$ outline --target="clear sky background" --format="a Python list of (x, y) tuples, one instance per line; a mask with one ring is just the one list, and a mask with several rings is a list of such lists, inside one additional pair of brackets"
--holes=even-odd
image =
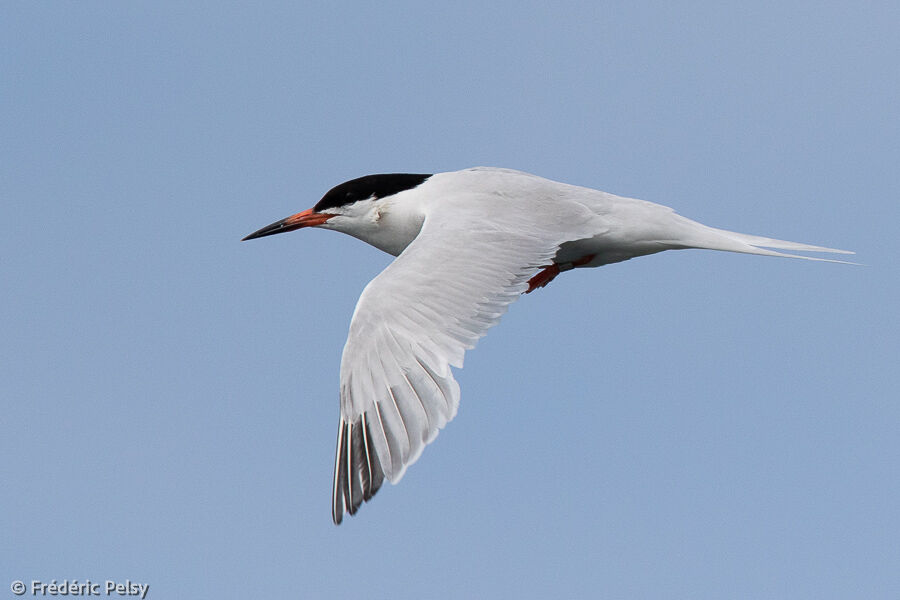
[[(6, 2), (0, 10), (0, 190), (4, 228), (0, 241), (0, 599), (14, 579), (149, 582), (149, 598), (842, 598), (900, 598), (900, 109), (900, 8), (896, 2), (618, 3), (188, 3)], [(330, 499), (341, 349), (358, 293), (391, 259), (358, 241), (332, 232), (306, 231), (242, 244), (241, 236), (314, 204), (332, 185), (370, 172), (444, 172), (476, 165), (508, 167), (668, 205), (708, 225), (857, 251), (858, 267), (699, 251), (673, 252), (564, 275), (547, 288), (522, 299), (467, 359), (459, 415), (405, 475), (337, 529), (330, 520)]]

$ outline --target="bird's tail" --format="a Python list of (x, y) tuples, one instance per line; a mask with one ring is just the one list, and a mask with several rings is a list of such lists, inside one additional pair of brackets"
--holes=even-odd
[(827, 262), (850, 264), (859, 264), (848, 261), (807, 256), (777, 251), (773, 249), (807, 252), (813, 252), (847, 254), (854, 254), (854, 252), (826, 247), (812, 245), (741, 233), (710, 227), (685, 219), (691, 223), (690, 232), (681, 247), (708, 249), (769, 256), (777, 256)]

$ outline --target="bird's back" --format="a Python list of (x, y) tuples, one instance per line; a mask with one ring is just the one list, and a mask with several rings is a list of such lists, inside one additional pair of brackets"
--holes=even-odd
[(678, 214), (670, 207), (644, 200), (625, 197), (589, 188), (558, 182), (520, 171), (490, 167), (476, 167), (471, 169), (434, 175), (435, 182), (446, 194), (436, 194), (440, 198), (454, 197), (466, 203), (475, 201), (476, 209), (461, 205), (459, 213), (476, 214), (491, 227), (508, 228), (519, 232), (533, 228), (541, 235), (557, 238), (560, 248), (555, 263), (579, 263), (583, 267), (595, 267), (666, 250), (694, 248), (819, 260), (827, 259), (792, 255), (765, 249), (772, 248), (812, 252), (847, 252), (829, 248), (740, 233), (707, 226)]

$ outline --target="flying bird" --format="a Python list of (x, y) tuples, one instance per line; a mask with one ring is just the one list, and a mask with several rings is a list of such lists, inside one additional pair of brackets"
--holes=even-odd
[(340, 372), (340, 412), (332, 496), (333, 522), (340, 525), (345, 512), (355, 514), (362, 503), (373, 498), (385, 479), (396, 484), (427, 445), (457, 413), (460, 389), (449, 367), (462, 368), (464, 356), (520, 295), (547, 285), (561, 273), (574, 268), (597, 267), (667, 250), (695, 248), (836, 262), (842, 261), (789, 254), (777, 250), (853, 254), (846, 251), (715, 229), (692, 221), (661, 205), (558, 182), (515, 170), (481, 167), (435, 174), (374, 174), (347, 181), (329, 190), (314, 207), (267, 226), (245, 237), (244, 241), (313, 226), (349, 234), (397, 258), (362, 291), (355, 309), (343, 351)]

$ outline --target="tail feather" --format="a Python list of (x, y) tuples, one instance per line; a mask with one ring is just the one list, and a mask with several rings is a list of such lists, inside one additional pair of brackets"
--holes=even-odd
[(848, 261), (807, 256), (776, 251), (771, 249), (811, 252), (846, 254), (855, 254), (850, 251), (771, 238), (740, 233), (701, 225), (702, 230), (692, 229), (688, 244), (682, 247), (689, 247), (770, 256), (776, 256), (845, 264), (859, 264)]
[(806, 244), (776, 239), (733, 232), (725, 230), (714, 229), (716, 232), (720, 233), (753, 246), (810, 252), (819, 252), (845, 254), (854, 254), (854, 252), (850, 251)]

